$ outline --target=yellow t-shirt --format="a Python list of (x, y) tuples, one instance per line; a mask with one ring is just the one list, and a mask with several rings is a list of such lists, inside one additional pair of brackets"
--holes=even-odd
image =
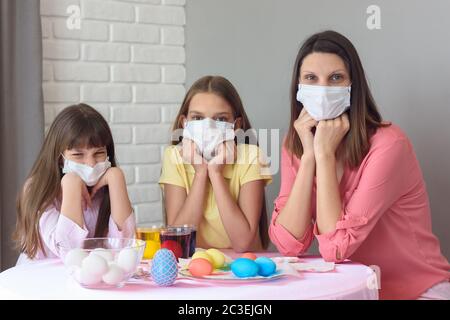
[[(241, 187), (246, 183), (257, 180), (265, 180), (265, 185), (268, 185), (272, 180), (264, 152), (257, 145), (242, 144), (238, 144), (236, 162), (232, 164), (225, 164), (223, 171), (224, 177), (228, 183), (230, 192), (237, 203)], [(203, 218), (197, 228), (197, 247), (210, 248), (231, 248), (231, 243), (223, 225), (215, 199), (212, 187), (208, 179)], [(159, 182), (164, 192), (164, 184), (170, 184), (179, 186), (185, 188), (187, 193), (189, 193), (193, 182), (195, 171), (194, 167), (190, 164), (184, 163), (181, 156), (179, 146), (172, 145), (167, 147), (164, 152), (161, 176)], [(262, 249), (259, 233), (259, 230), (250, 250), (258, 251)]]

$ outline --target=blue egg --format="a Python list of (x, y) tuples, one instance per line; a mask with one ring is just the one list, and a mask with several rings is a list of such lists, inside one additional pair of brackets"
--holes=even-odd
[(233, 261), (231, 265), (231, 269), (234, 275), (241, 278), (249, 277), (253, 277), (257, 275), (258, 273), (258, 266), (255, 261), (245, 258), (239, 258), (234, 261)]
[(176, 258), (172, 251), (164, 248), (156, 252), (153, 258), (150, 272), (153, 280), (157, 285), (162, 286), (168, 286), (172, 285), (175, 281), (178, 273), (177, 262)]
[(276, 265), (273, 261), (272, 259), (265, 257), (258, 257), (255, 261), (259, 268), (258, 274), (262, 276), (269, 276), (275, 273), (276, 269)]

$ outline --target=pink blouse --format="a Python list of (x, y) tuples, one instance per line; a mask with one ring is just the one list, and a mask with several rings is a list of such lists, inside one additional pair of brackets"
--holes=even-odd
[[(378, 266), (381, 278), (380, 299), (415, 299), (435, 284), (450, 279), (450, 266), (446, 258), (441, 254), (439, 241), (432, 232), (429, 200), (419, 164), (412, 146), (407, 136), (394, 124), (388, 127), (381, 128), (372, 136), (370, 149), (358, 168), (352, 169), (346, 167), (339, 187), (342, 201), (341, 217), (334, 231), (319, 235), (316, 223), (312, 223), (301, 239), (297, 239), (277, 222), (277, 218), (287, 201), (300, 166), (300, 160), (283, 147), (281, 170), (281, 187), (279, 195), (276, 200), (269, 231), (270, 238), (282, 254), (294, 256), (301, 255), (307, 251), (314, 237), (318, 240), (320, 253), (325, 260), (340, 263), (347, 259), (367, 265)], [(314, 180), (311, 205), (313, 221), (316, 216), (316, 183)], [(338, 252), (342, 259), (337, 259)]]
[[(53, 205), (49, 206), (42, 215), (39, 222), (39, 231), (44, 246), (46, 257), (40, 249), (34, 259), (30, 260), (23, 252), (18, 259), (17, 265), (41, 259), (63, 257), (70, 247), (74, 247), (81, 240), (87, 238), (94, 237), (96, 224), (102, 198), (100, 193), (93, 199), (92, 208), (87, 208), (84, 212), (84, 220), (85, 224), (83, 228), (73, 221), (60, 213), (60, 205), (55, 201)], [(122, 230), (119, 229), (111, 215), (109, 219), (108, 232), (107, 237), (120, 238), (134, 238), (136, 222), (134, 213), (130, 213), (132, 214), (126, 219)]]

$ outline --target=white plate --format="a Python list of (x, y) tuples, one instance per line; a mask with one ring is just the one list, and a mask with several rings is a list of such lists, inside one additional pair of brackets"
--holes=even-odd
[(210, 275), (204, 276), (198, 277), (200, 276), (194, 276), (186, 269), (179, 269), (179, 273), (182, 277), (179, 279), (186, 278), (200, 280), (224, 281), (265, 281), (279, 278), (287, 275), (278, 269), (273, 275), (265, 277), (263, 276), (248, 277), (242, 278), (236, 276), (230, 271), (226, 271), (216, 270)]

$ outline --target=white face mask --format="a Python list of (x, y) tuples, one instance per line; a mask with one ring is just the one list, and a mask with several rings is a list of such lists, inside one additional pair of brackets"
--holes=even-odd
[(93, 168), (87, 165), (78, 163), (67, 159), (63, 156), (64, 160), (64, 166), (62, 172), (67, 173), (72, 172), (78, 175), (86, 184), (86, 185), (90, 187), (95, 185), (103, 175), (111, 166), (111, 162), (109, 161), (109, 157), (107, 157), (106, 161), (97, 163)]
[(209, 117), (201, 120), (194, 120), (185, 122), (183, 133), (183, 137), (191, 140), (195, 142), (199, 149), (200, 154), (208, 161), (212, 159), (215, 155), (214, 152), (216, 148), (220, 143), (235, 139), (234, 123), (232, 123), (221, 121), (215, 121)]
[(316, 121), (332, 119), (336, 118), (343, 114), (350, 106), (350, 100), (351, 86), (345, 87), (321, 86), (298, 84), (297, 101), (301, 102), (306, 110)]

